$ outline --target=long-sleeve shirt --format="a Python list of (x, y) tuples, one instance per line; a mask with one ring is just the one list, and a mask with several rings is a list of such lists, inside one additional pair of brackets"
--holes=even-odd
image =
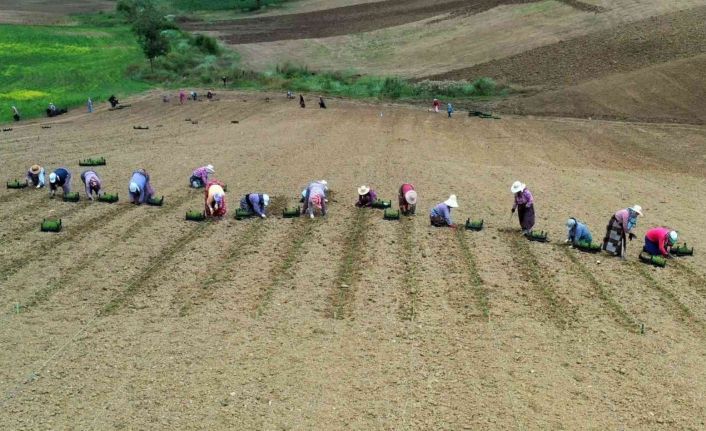
[(668, 234), (669, 236), (670, 229), (663, 227), (656, 227), (648, 230), (646, 234), (646, 238), (653, 242), (657, 244), (662, 255), (666, 256), (669, 254), (667, 250)]
[(215, 198), (216, 194), (225, 195), (225, 193), (223, 189), (220, 185), (216, 184), (213, 184), (208, 188), (206, 202), (209, 206), (213, 207), (213, 206), (215, 202)]
[(97, 182), (98, 186), (97, 194), (102, 195), (102, 182), (100, 178), (95, 171), (89, 170), (85, 170), (81, 175), (81, 179), (84, 183), (86, 195), (91, 198), (92, 193), (90, 185), (91, 180), (93, 179)]
[(307, 187), (304, 202), (304, 210), (309, 208), (311, 196), (317, 195), (321, 195), (322, 214), (326, 214), (326, 196), (327, 186), (319, 182), (311, 182)]
[(515, 201), (513, 207), (514, 210), (520, 205), (524, 205), (528, 207), (532, 206), (534, 202), (532, 194), (529, 189), (525, 188), (521, 193), (514, 195)]
[(448, 225), (452, 225), (453, 223), (451, 217), (451, 213), (450, 215), (451, 209), (444, 203), (440, 203), (432, 209), (430, 215), (433, 217), (443, 217)]
[(575, 225), (571, 229), (568, 235), (568, 239), (574, 244), (576, 244), (583, 241), (588, 242), (592, 242), (592, 236), (589, 229), (586, 225), (582, 223), (577, 221)]
[(61, 186), (64, 194), (70, 193), (71, 189), (70, 181), (71, 175), (68, 169), (62, 167), (55, 170), (54, 172), (58, 178), (54, 184), (50, 183), (50, 190), (56, 190), (57, 187)]
[(200, 178), (204, 185), (208, 183), (208, 179), (209, 173), (206, 167), (201, 167), (199, 168), (198, 168), (192, 172), (192, 176), (194, 176)]
[(135, 182), (139, 189), (139, 194), (136, 199), (132, 193), (129, 193), (131, 200), (136, 201), (140, 203), (144, 203), (150, 198), (148, 191), (149, 176), (142, 170), (138, 170), (133, 172), (130, 183)]
[(35, 174), (30, 171), (27, 172), (27, 178), (33, 185), (43, 187), (45, 186), (45, 172), (44, 168), (40, 168), (39, 174)]
[(256, 193), (251, 193), (246, 196), (246, 202), (248, 209), (252, 209), (257, 215), (262, 217), (265, 213), (265, 208), (264, 199), (261, 199), (260, 194)]
[(414, 185), (413, 185), (409, 183), (406, 183), (402, 185), (400, 189), (400, 195), (403, 196), (409, 191), (415, 190)]
[(377, 200), (377, 195), (375, 191), (371, 189), (367, 194), (363, 195), (359, 195), (358, 200), (356, 206), (361, 207), (370, 207), (375, 200)]
[(621, 223), (623, 230), (623, 232), (627, 234), (631, 231), (633, 226), (631, 226), (630, 219), (630, 209), (623, 209), (616, 212), (614, 216), (617, 220), (617, 221)]

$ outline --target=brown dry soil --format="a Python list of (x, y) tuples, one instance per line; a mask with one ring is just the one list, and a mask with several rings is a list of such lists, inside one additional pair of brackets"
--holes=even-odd
[[(49, 200), (44, 190), (0, 190), (0, 347), (0, 423), (3, 429), (622, 429), (704, 429), (706, 413), (706, 281), (702, 198), (706, 191), (706, 127), (558, 119), (444, 117), (409, 107), (329, 100), (329, 110), (303, 109), (278, 94), (222, 93), (219, 101), (163, 105), (157, 93), (131, 99), (132, 108), (88, 114), (72, 113), (49, 122), (22, 123), (1, 134), (2, 177), (20, 177), (30, 163), (70, 167), (78, 190), (79, 158), (105, 155), (109, 164), (98, 168), (108, 191), (119, 192), (122, 202), (110, 204)], [(587, 255), (561, 246), (567, 216), (586, 221), (598, 240), (612, 211), (635, 202), (646, 208), (636, 233), (661, 223), (676, 227), (697, 253), (658, 270), (636, 263), (639, 245), (631, 242), (627, 263), (602, 255)], [(294, 205), (301, 186), (316, 178), (326, 178), (336, 192), (329, 216), (322, 220), (294, 219), (234, 220), (231, 215), (241, 193), (266, 191)], [(184, 221), (185, 211), (202, 207), (202, 194), (186, 187), (191, 168), (214, 162), (218, 179), (228, 184), (231, 214), (223, 221), (201, 224)], [(371, 184), (385, 199), (394, 199), (401, 182), (414, 182), (421, 196), (417, 216), (397, 222), (385, 222), (380, 211), (361, 213), (353, 207), (357, 184)], [(518, 235), (516, 220), (510, 220), (510, 182), (523, 179), (536, 195), (537, 228), (549, 231), (551, 244), (530, 243)], [(429, 228), (426, 212), (453, 192), (461, 202), (454, 219), (484, 218), (488, 228), (476, 233)], [(148, 168), (165, 207), (135, 207), (123, 201), (131, 170)], [(40, 219), (59, 214), (66, 226), (60, 234), (39, 233)]]
[(64, 24), (71, 20), (67, 17), (71, 14), (114, 10), (116, 2), (105, 0), (63, 1), (43, 0), (3, 0), (0, 4), (0, 23), (27, 24)]

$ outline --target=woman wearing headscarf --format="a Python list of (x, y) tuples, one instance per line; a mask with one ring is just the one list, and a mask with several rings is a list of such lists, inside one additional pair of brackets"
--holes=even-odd
[(209, 175), (215, 173), (213, 165), (209, 164), (209, 165), (197, 168), (193, 171), (189, 181), (192, 188), (202, 188), (208, 183), (208, 179)]
[(409, 183), (405, 183), (400, 187), (398, 197), (399, 207), (402, 214), (406, 215), (415, 214), (416, 210), (417, 197), (417, 193), (413, 185)]
[(247, 193), (240, 201), (240, 208), (255, 214), (262, 218), (266, 218), (266, 207), (269, 205), (270, 199), (269, 195), (265, 194), (253, 193)]
[(149, 174), (144, 169), (140, 169), (133, 172), (132, 176), (129, 183), (129, 198), (131, 203), (136, 204), (140, 204), (145, 203), (154, 196), (155, 192), (151, 185)]
[(327, 204), (326, 193), (328, 189), (326, 180), (321, 180), (310, 183), (307, 187), (304, 195), (304, 199), (302, 211), (302, 214), (309, 214), (310, 218), (314, 218), (317, 211), (323, 216), (325, 216), (327, 212)]
[(365, 185), (361, 185), (358, 189), (358, 200), (354, 206), (361, 208), (368, 207), (368, 208), (372, 207), (373, 202), (377, 201), (377, 193), (369, 187)]
[(519, 181), (515, 181), (512, 185), (510, 189), (514, 196), (514, 203), (511, 212), (518, 211), (518, 217), (521, 228), (524, 235), (528, 235), (534, 227), (535, 221), (535, 213), (533, 196), (532, 194), (525, 184)]
[(27, 173), (26, 177), (29, 183), (37, 188), (41, 188), (45, 186), (45, 172), (44, 168), (37, 164), (33, 164), (29, 169)]
[(439, 227), (456, 227), (453, 223), (451, 216), (451, 209), (458, 207), (457, 196), (452, 194), (447, 200), (435, 206), (430, 213), (430, 222), (432, 226)]
[(637, 218), (642, 215), (642, 208), (637, 204), (632, 207), (619, 210), (612, 216), (607, 226), (602, 248), (607, 252), (617, 256), (621, 256), (624, 260), (627, 247), (627, 237), (631, 240), (636, 237), (632, 231), (637, 223)]
[(676, 243), (678, 239), (678, 233), (670, 228), (664, 227), (656, 227), (647, 231), (645, 238), (645, 244), (642, 250), (654, 256), (662, 256), (666, 258), (671, 258), (669, 251)]
[(62, 167), (57, 169), (49, 174), (49, 178), (50, 196), (54, 196), (58, 187), (61, 187), (64, 196), (71, 192), (71, 172), (66, 168)]
[(97, 196), (101, 196), (105, 193), (102, 189), (102, 181), (95, 171), (91, 170), (87, 170), (81, 173), (81, 179), (84, 184), (86, 194), (89, 200), (93, 200), (93, 192)]
[(581, 242), (592, 243), (592, 236), (589, 229), (585, 224), (580, 222), (572, 217), (567, 220), (566, 224), (567, 230), (567, 234), (568, 238), (565, 242), (573, 245), (577, 245)]
[(206, 184), (205, 191), (205, 214), (209, 217), (220, 217), (225, 216), (227, 209), (225, 196), (225, 192), (223, 188), (223, 184), (215, 180), (213, 180)]

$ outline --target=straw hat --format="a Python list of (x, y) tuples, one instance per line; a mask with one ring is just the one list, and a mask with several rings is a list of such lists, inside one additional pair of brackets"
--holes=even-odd
[(52, 172), (51, 172), (49, 176), (49, 180), (52, 184), (56, 183), (57, 179), (57, 177), (56, 173)]
[(676, 243), (678, 239), (678, 234), (676, 231), (672, 230), (673, 231), (670, 231), (668, 235), (669, 239), (669, 243), (672, 245), (676, 244)]
[(214, 166), (210, 164), (205, 167), (208, 172), (212, 174), (215, 173), (214, 168)]
[(265, 206), (268, 206), (270, 201), (270, 198), (268, 194), (263, 194), (263, 202)]
[(41, 168), (39, 165), (35, 164), (30, 167), (30, 172), (33, 174), (39, 174), (41, 170)]
[(412, 190), (410, 190), (405, 193), (404, 197), (406, 202), (410, 205), (416, 205), (417, 201), (417, 195), (416, 191)]
[(370, 188), (364, 185), (360, 185), (362, 186), (358, 187), (358, 194), (361, 196), (365, 195), (370, 192)]
[(630, 208), (632, 210), (641, 216), (643, 215), (642, 211), (642, 207), (639, 205), (634, 205), (634, 206)]
[(526, 185), (523, 183), (519, 181), (515, 181), (512, 185), (510, 190), (514, 195), (514, 193), (518, 193), (522, 191), (526, 188)]
[(456, 195), (452, 194), (444, 203), (445, 204), (449, 207), (452, 208), (457, 208), (458, 206), (457, 198)]

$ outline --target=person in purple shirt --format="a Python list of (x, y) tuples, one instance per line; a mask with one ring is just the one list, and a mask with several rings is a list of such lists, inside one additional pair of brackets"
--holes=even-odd
[(447, 200), (435, 206), (430, 213), (430, 221), (432, 226), (439, 227), (450, 227), (454, 228), (456, 227), (453, 223), (451, 216), (451, 208), (458, 208), (457, 197), (453, 193)]
[(358, 200), (355, 205), (360, 208), (367, 207), (372, 207), (373, 202), (377, 201), (377, 193), (368, 186), (363, 185), (358, 188)]
[(511, 211), (513, 214), (517, 209), (519, 221), (523, 235), (529, 235), (533, 228), (535, 223), (535, 217), (534, 202), (532, 194), (525, 184), (519, 181), (515, 181), (512, 185), (510, 190), (514, 195), (514, 204)]
[(89, 200), (94, 200), (93, 195), (94, 191), (97, 196), (101, 196), (105, 193), (102, 189), (102, 181), (95, 171), (91, 170), (87, 170), (82, 173), (80, 177), (85, 187), (85, 191), (87, 196)]
[(155, 193), (150, 183), (150, 176), (143, 168), (138, 170), (134, 171), (129, 184), (129, 198), (131, 203), (138, 204), (146, 203)]
[(269, 205), (270, 199), (269, 195), (265, 194), (251, 193), (247, 193), (240, 201), (240, 208), (256, 214), (262, 218), (266, 218), (266, 207)]
[(210, 174), (214, 174), (215, 172), (213, 165), (209, 164), (209, 165), (198, 168), (193, 171), (191, 176), (189, 180), (191, 187), (196, 188), (200, 188), (204, 187), (208, 182), (208, 178)]
[(62, 187), (63, 195), (66, 195), (71, 192), (71, 176), (70, 171), (66, 168), (62, 167), (57, 169), (49, 174), (49, 179), (50, 195), (52, 198), (55, 194), (58, 187)]

